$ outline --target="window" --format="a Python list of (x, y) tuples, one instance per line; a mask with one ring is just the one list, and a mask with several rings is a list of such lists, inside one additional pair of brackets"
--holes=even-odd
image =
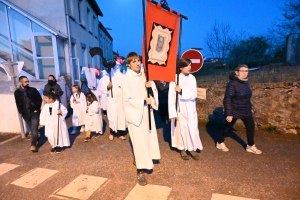
[(35, 36), (36, 55), (38, 57), (53, 57), (53, 53), (52, 38), (51, 36)]
[(91, 29), (91, 27), (90, 22), (91, 24), (90, 19), (90, 10), (91, 9), (87, 8), (87, 12), (86, 23), (87, 30), (90, 31)]
[(9, 35), (8, 30), (8, 26), (7, 22), (6, 13), (5, 11), (6, 7), (3, 3), (0, 3), (0, 23), (1, 21), (0, 35), (6, 38), (7, 40), (9, 36), (8, 33)]
[(10, 47), (9, 43), (1, 39), (0, 40), (0, 58), (4, 59), (2, 60), (6, 60), (10, 58), (11, 58), (10, 53)]
[(42, 79), (47, 79), (49, 75), (54, 75), (55, 77), (55, 68), (54, 59), (38, 59), (37, 62), (39, 70), (39, 78)]
[(8, 9), (9, 22), (10, 26), (10, 33), (12, 42), (25, 49), (32, 53), (31, 34), (30, 25), (30, 21), (25, 17), (14, 10), (10, 8), (11, 9)]
[(78, 11), (79, 23), (82, 24), (81, 13), (81, 8), (82, 0), (78, 0)]
[(65, 50), (64, 50), (66, 45), (64, 41), (61, 39), (57, 39), (57, 49), (58, 49), (57, 51), (58, 55), (59, 67), (60, 75), (62, 76), (67, 74), (66, 68), (65, 55)]
[(15, 47), (13, 47), (13, 60), (14, 62), (19, 61), (24, 61), (24, 65), (22, 69), (24, 71), (30, 74), (30, 75), (35, 76), (34, 60), (32, 55), (24, 51), (19, 48)]
[(95, 36), (97, 33), (97, 31), (95, 27), (96, 27), (96, 18), (97, 17), (93, 16), (92, 30), (92, 31)]
[(85, 65), (85, 52), (86, 48), (85, 47), (81, 47), (81, 67), (84, 67)]
[(48, 31), (42, 27), (37, 24), (33, 22), (32, 23), (32, 31), (34, 32), (38, 32), (49, 33), (49, 31)]

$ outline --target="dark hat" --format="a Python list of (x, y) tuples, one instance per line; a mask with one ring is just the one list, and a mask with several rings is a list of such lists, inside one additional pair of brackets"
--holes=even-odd
[(247, 68), (249, 67), (245, 64), (239, 64), (235, 69), (235, 71), (239, 71), (239, 69), (243, 67)]

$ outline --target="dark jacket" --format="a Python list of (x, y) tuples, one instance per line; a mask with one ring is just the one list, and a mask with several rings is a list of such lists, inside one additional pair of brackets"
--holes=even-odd
[(163, 85), (160, 81), (156, 81), (155, 83), (158, 91), (158, 94), (159, 104), (168, 104), (168, 98), (169, 84), (167, 81), (165, 86), (163, 86)]
[(50, 93), (53, 91), (55, 92), (55, 95), (60, 96), (64, 95), (63, 94), (63, 92), (60, 86), (57, 84), (52, 85), (46, 84), (44, 88), (44, 92), (45, 94)]
[(244, 119), (252, 116), (252, 104), (251, 102), (252, 92), (250, 87), (248, 81), (244, 81), (235, 76), (235, 74), (230, 74), (229, 78), (230, 80), (226, 87), (225, 95), (223, 101), (226, 116), (233, 116), (233, 118), (240, 119)]
[(29, 115), (33, 113), (36, 109), (39, 113), (40, 111), (41, 106), (42, 102), (42, 99), (40, 94), (37, 89), (32, 87), (28, 87), (26, 90), (26, 95), (28, 100), (29, 100), (28, 104), (29, 106), (29, 110), (26, 110), (25, 105), (26, 107), (26, 102), (24, 97), (24, 93), (19, 89), (17, 89), (14, 93), (15, 100), (17, 107), (19, 113), (23, 116), (25, 113)]

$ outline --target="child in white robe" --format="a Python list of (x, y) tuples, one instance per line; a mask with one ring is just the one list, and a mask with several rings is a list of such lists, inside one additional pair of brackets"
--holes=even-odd
[(96, 132), (95, 137), (97, 137), (101, 135), (102, 133), (102, 129), (103, 125), (101, 112), (100, 111), (99, 104), (96, 97), (92, 93), (88, 93), (86, 98), (89, 103), (86, 110), (87, 114), (86, 115), (86, 122), (85, 126), (86, 132), (86, 139), (83, 141), (88, 142), (91, 138), (91, 132)]
[[(137, 177), (139, 185), (146, 185), (147, 183), (145, 176), (145, 170), (151, 170), (153, 167), (153, 160), (160, 160), (160, 153), (155, 123), (153, 113), (153, 109), (158, 110), (158, 96), (156, 87), (153, 81), (146, 82), (145, 74), (140, 72), (140, 60), (138, 54), (134, 52), (130, 52), (126, 58), (126, 62), (130, 69), (128, 69), (122, 83), (122, 100), (129, 131), (130, 138), (132, 143), (136, 166), (137, 168)], [(150, 113), (151, 121), (151, 131), (149, 127), (149, 117), (148, 106), (151, 105)], [(150, 88), (152, 94), (150, 98), (148, 98), (146, 88)]]
[(74, 85), (72, 86), (72, 90), (73, 94), (71, 96), (70, 101), (70, 105), (73, 110), (72, 123), (73, 129), (71, 133), (71, 134), (75, 134), (77, 133), (76, 128), (79, 126), (81, 126), (80, 132), (84, 132), (84, 128), (86, 113), (86, 98), (84, 94), (81, 91), (80, 87), (78, 85)]
[[(174, 81), (170, 83), (169, 88), (168, 102), (169, 108), (169, 118), (173, 120), (171, 120), (171, 134), (172, 146), (182, 151), (180, 154), (183, 160), (189, 160), (188, 154), (195, 160), (199, 159), (198, 153), (196, 151), (197, 149), (202, 150), (203, 148), (200, 138), (199, 134), (198, 125), (198, 119), (196, 107), (197, 87), (196, 80), (194, 76), (190, 74), (191, 66), (191, 59), (183, 58), (179, 60), (179, 65), (181, 72), (179, 75), (179, 83), (177, 86)], [(176, 92), (178, 92), (178, 102), (177, 111), (175, 106), (176, 98)], [(177, 81), (177, 74), (176, 76), (176, 83)], [(176, 126), (174, 125), (176, 120)]]
[(50, 94), (44, 94), (46, 103), (43, 108), (40, 115), (40, 126), (45, 126), (45, 135), (48, 139), (49, 142), (51, 146), (52, 147), (51, 152), (61, 153), (63, 149), (61, 148), (70, 146), (70, 142), (69, 138), (68, 129), (66, 123), (65, 118), (68, 112), (66, 108), (63, 105), (63, 104), (58, 101), (53, 93), (48, 93)]

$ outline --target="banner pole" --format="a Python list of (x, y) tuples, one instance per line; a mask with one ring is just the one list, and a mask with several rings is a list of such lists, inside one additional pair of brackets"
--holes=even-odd
[[(145, 62), (144, 65), (145, 63), (145, 68), (143, 69), (147, 69), (145, 71), (146, 76), (146, 80), (147, 82), (149, 81), (148, 66), (148, 61), (147, 63), (148, 59), (147, 48), (147, 44), (146, 40), (147, 42), (146, 26), (145, 9), (145, 0), (142, 0), (143, 13), (143, 17), (144, 33), (143, 37), (144, 49)], [(150, 106), (152, 105), (148, 105), (148, 111), (149, 127), (149, 131), (153, 130), (152, 129), (151, 124), (151, 115), (150, 110), (151, 112)], [(147, 88), (147, 96), (149, 99), (150, 95), (149, 92), (150, 88)]]
[[(178, 47), (177, 60), (176, 70), (177, 78), (176, 84), (178, 87), (179, 83), (179, 73), (180, 75), (179, 62), (180, 58), (181, 46), (182, 30), (182, 19), (180, 16), (180, 22), (179, 26), (180, 24), (179, 35), (179, 43)], [(178, 92), (176, 92), (176, 100), (175, 104), (176, 112), (177, 114), (178, 106)], [(174, 123), (175, 125), (175, 127), (177, 123), (176, 119)]]

